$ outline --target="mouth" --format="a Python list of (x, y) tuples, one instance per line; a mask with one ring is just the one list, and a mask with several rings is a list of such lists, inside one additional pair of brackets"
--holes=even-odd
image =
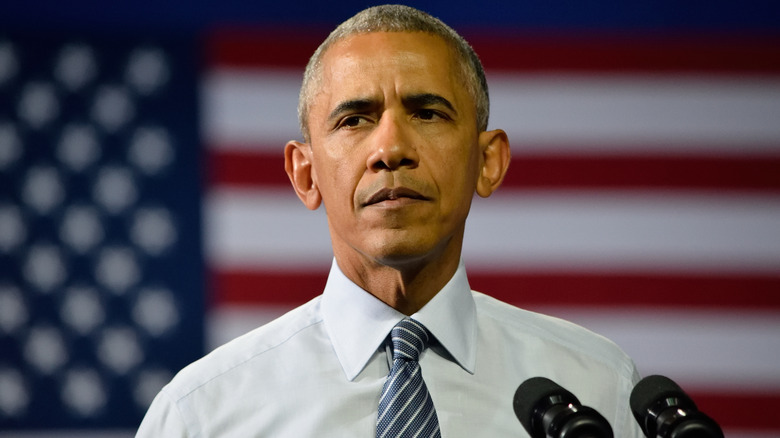
[(395, 188), (382, 188), (367, 199), (363, 206), (369, 206), (391, 201), (398, 201), (402, 202), (410, 200), (420, 200), (424, 201), (429, 200), (429, 198), (412, 189), (401, 187)]

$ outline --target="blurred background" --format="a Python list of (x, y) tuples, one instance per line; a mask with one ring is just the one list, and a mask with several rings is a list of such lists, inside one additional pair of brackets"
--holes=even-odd
[[(310, 54), (334, 26), (373, 2), (116, 1), (0, 2), (0, 437), (132, 436), (153, 396), (179, 369), (224, 342), (320, 294), (332, 257), (323, 211), (307, 211), (296, 198), (283, 171), (282, 148), (287, 140), (299, 138), (295, 109), (302, 70)], [(570, 319), (613, 339), (635, 359), (642, 375), (663, 374), (678, 382), (733, 438), (779, 437), (780, 385), (780, 6), (770, 1), (452, 1), (408, 2), (444, 20), (470, 40), (486, 66), (491, 93), (491, 127), (507, 130), (514, 153), (508, 178), (494, 197), (475, 200), (467, 231), (464, 255), (473, 288), (517, 305)]]

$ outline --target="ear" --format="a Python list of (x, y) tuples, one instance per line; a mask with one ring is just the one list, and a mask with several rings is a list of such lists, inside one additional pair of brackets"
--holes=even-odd
[(511, 158), (511, 154), (507, 134), (502, 130), (492, 130), (483, 132), (479, 134), (479, 144), (482, 151), (482, 166), (478, 180), (476, 191), (482, 198), (490, 196), (501, 184), (506, 174)]
[(297, 195), (307, 208), (311, 210), (316, 210), (321, 203), (322, 198), (316, 183), (316, 177), (313, 171), (310, 145), (296, 141), (289, 141), (285, 147), (285, 170)]

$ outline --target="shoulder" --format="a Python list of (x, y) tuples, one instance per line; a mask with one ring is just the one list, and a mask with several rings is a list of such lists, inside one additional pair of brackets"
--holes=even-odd
[(289, 312), (270, 322), (226, 343), (181, 370), (163, 390), (174, 401), (194, 392), (200, 387), (216, 380), (223, 379), (250, 364), (255, 366), (287, 344), (305, 343), (309, 333), (321, 325), (322, 321), (319, 309), (320, 296)]
[(588, 358), (592, 361), (604, 364), (620, 374), (632, 378), (636, 372), (635, 365), (628, 355), (616, 344), (607, 338), (572, 322), (559, 318), (523, 309), (498, 300), (482, 293), (472, 291), (477, 309), (478, 320), (504, 336), (509, 342), (513, 341), (526, 344), (537, 343), (549, 350), (572, 352), (581, 358)]

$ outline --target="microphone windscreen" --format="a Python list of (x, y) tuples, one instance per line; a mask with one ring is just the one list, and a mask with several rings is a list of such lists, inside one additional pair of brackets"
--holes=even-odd
[(567, 403), (579, 404), (578, 400), (573, 394), (551, 380), (543, 377), (533, 377), (523, 382), (517, 389), (514, 398), (514, 410), (517, 417), (527, 431), (532, 430), (531, 421), (534, 412), (539, 406), (540, 402), (544, 402), (545, 406), (549, 404), (549, 399), (556, 396), (560, 397)]
[(661, 400), (677, 398), (685, 408), (691, 407), (695, 408), (695, 404), (674, 381), (666, 377), (658, 375), (652, 375), (644, 378), (635, 386), (630, 395), (629, 404), (631, 409), (635, 416), (644, 416), (648, 409)]

